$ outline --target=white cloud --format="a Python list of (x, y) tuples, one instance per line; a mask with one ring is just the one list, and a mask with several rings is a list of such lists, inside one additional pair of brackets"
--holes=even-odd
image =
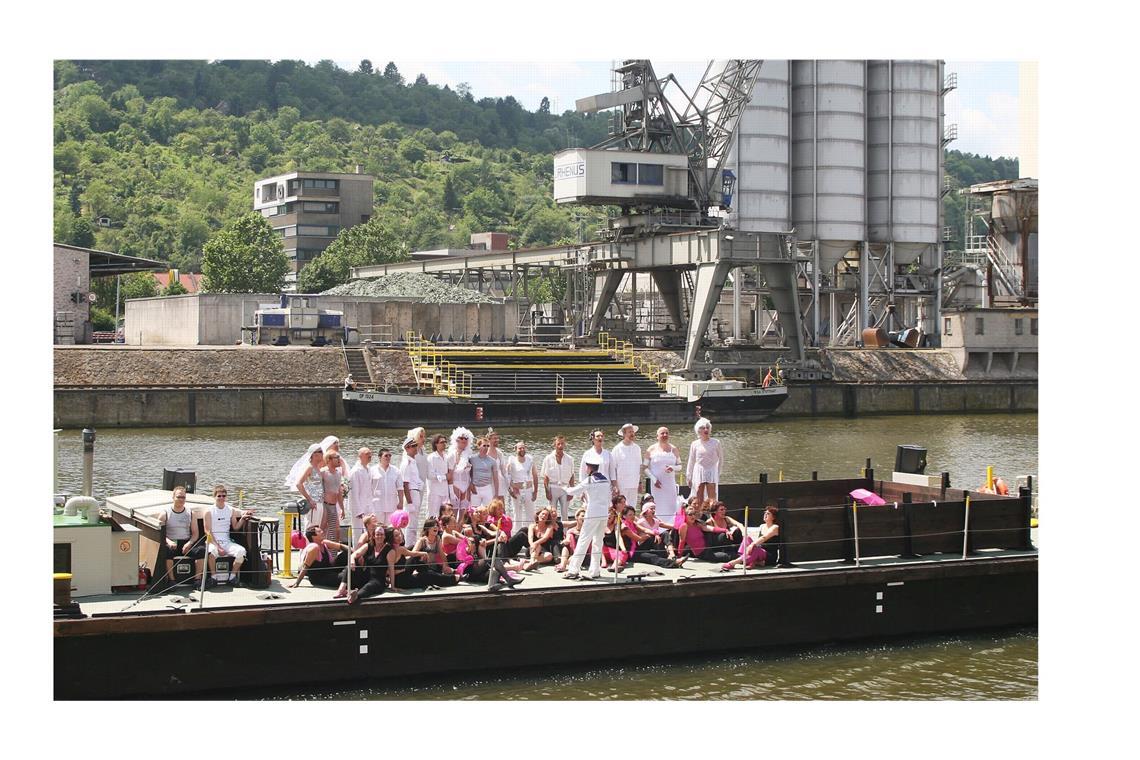
[(948, 103), (946, 123), (958, 123), (958, 139), (949, 145), (951, 149), (993, 157), (1016, 157), (1019, 153), (1019, 129), (1018, 98), (1004, 93), (992, 93), (985, 97), (985, 109), (967, 107), (952, 112)]

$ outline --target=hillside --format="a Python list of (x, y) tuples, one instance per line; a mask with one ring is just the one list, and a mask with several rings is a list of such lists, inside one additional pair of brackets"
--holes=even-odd
[[(163, 260), (184, 270), (197, 270), (203, 245), (212, 233), (250, 209), (255, 178), (293, 170), (352, 172), (357, 166), (376, 177), (375, 216), (408, 250), (466, 245), (470, 233), (492, 229), (510, 232), (519, 246), (555, 244), (591, 237), (605, 218), (602, 209), (557, 209), (551, 198), (553, 153), (564, 146), (594, 144), (606, 134), (606, 118), (525, 110), (512, 97), (475, 99), (470, 92), (437, 87), (420, 78), (408, 85), (393, 65), (380, 72), (365, 60), (357, 71), (347, 72), (326, 61), (310, 66), (297, 61), (57, 61), (55, 71), (54, 114), (54, 238), (58, 241)], [(1016, 162), (948, 151), (947, 171), (960, 185), (1017, 176)], [(961, 202), (953, 192), (947, 196), (947, 225), (961, 227)]]

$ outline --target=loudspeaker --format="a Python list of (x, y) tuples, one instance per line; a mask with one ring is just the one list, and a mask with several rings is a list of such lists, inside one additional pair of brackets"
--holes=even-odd
[(923, 447), (912, 445), (897, 445), (896, 460), (894, 470), (898, 472), (913, 474), (923, 474), (927, 463), (926, 460), (927, 450)]
[(183, 557), (174, 561), (171, 581), (178, 584), (188, 581), (194, 576), (194, 560)]
[(196, 484), (196, 475), (195, 471), (183, 468), (171, 467), (165, 467), (163, 473), (162, 489), (168, 491), (179, 485), (184, 486), (188, 493), (194, 493)]

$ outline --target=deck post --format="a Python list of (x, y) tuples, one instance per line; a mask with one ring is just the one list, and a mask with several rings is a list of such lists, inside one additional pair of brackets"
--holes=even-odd
[(1031, 488), (1027, 487), (1019, 488), (1019, 496), (1021, 501), (1022, 511), (1022, 519), (1024, 527), (1022, 533), (1022, 549), (1029, 550), (1033, 548), (1031, 535), (1032, 503), (1032, 493)]
[(911, 520), (912, 516), (912, 494), (908, 492), (904, 492), (903, 497), (904, 529), (905, 535), (903, 552), (901, 556), (906, 557), (912, 557), (916, 556), (913, 550), (913, 541)]
[(969, 491), (963, 491), (965, 503), (964, 512), (963, 545), (962, 548), (962, 559), (965, 560), (967, 558), (969, 546), (969, 521), (971, 501)]
[[(781, 526), (781, 533), (779, 539), (779, 551), (780, 557), (778, 565), (781, 567), (791, 567), (792, 563), (789, 553), (789, 544), (786, 531)], [(786, 524), (789, 516), (787, 509), (787, 498), (779, 498), (777, 501), (777, 506), (779, 510), (781, 523)]]

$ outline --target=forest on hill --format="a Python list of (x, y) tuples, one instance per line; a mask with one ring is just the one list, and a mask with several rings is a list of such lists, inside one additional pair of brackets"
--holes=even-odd
[[(549, 113), (548, 101), (529, 113), (513, 97), (476, 99), (468, 87), (437, 87), (418, 75), (410, 84), (392, 63), (380, 69), (363, 60), (356, 71), (344, 71), (328, 60), (312, 65), (297, 61), (118, 61), (56, 61), (54, 76), (54, 237), (56, 241), (162, 260), (185, 271), (198, 271), (204, 244), (221, 228), (252, 209), (254, 179), (295, 170), (351, 172), (357, 168), (376, 177), (374, 222), (405, 251), (466, 245), (472, 231), (509, 231), (518, 247), (590, 240), (605, 219), (602, 208), (557, 208), (551, 198), (553, 154), (561, 148), (598, 143), (608, 131), (607, 116)], [(959, 187), (988, 180), (1017, 177), (1017, 161), (947, 151), (946, 170)], [(961, 230), (961, 199), (953, 192), (946, 196), (947, 224)]]

